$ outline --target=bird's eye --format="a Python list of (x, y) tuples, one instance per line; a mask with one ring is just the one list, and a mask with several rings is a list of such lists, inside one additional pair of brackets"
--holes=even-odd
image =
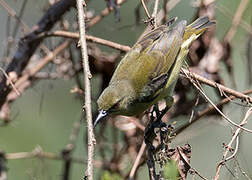
[(118, 101), (112, 106), (111, 107), (108, 111), (113, 112), (119, 111), (118, 110), (120, 106), (120, 100)]
[(120, 105), (120, 101), (119, 101), (113, 105), (112, 108), (113, 109), (115, 110), (119, 108)]

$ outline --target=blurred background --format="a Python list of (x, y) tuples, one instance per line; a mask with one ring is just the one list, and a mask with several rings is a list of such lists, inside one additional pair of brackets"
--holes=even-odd
[[(76, 78), (65, 73), (59, 78), (44, 78), (39, 79), (23, 92), (21, 97), (17, 98), (11, 105), (9, 123), (0, 127), (0, 149), (6, 153), (14, 153), (38, 151), (49, 152), (60, 156), (62, 152), (70, 141), (70, 137), (76, 124), (81, 123), (74, 150), (70, 156), (85, 161), (87, 156), (86, 123), (82, 118), (83, 94), (70, 93), (76, 86)], [(205, 116), (177, 135), (172, 144), (174, 146), (189, 143), (192, 148), (191, 166), (196, 169), (205, 177), (212, 179), (215, 175), (216, 167), (224, 152), (223, 143), (228, 143), (232, 136), (232, 129), (227, 122), (215, 114), (211, 116)], [(246, 7), (236, 28), (236, 32), (230, 42), (230, 48), (229, 67), (225, 61), (218, 61), (218, 71), (219, 81), (228, 87), (241, 91), (251, 89), (250, 79), (251, 57), (252, 2), (248, 0)], [(125, 174), (129, 172), (134, 161), (131, 155), (135, 157), (142, 143), (143, 132), (125, 132), (121, 129), (114, 126), (114, 121), (108, 121), (105, 126), (103, 121), (95, 130), (97, 142), (95, 158), (96, 162), (95, 174), (96, 180), (105, 174), (105, 170), (112, 172), (110, 167), (105, 167), (112, 164), (111, 158), (114, 157), (115, 145), (118, 153), (125, 151), (118, 168)], [(119, 15), (112, 12), (96, 24), (88, 29), (87, 34), (102, 38), (125, 45), (132, 46), (144, 30), (146, 26), (142, 20), (147, 18), (138, 1), (128, 0), (118, 7)], [(45, 158), (28, 158), (7, 159), (7, 172), (8, 179), (62, 179), (63, 175), (64, 164), (63, 160), (56, 160)], [(10, 16), (4, 7), (0, 5), (0, 65), (4, 70), (17, 49), (18, 41), (24, 35), (21, 28), (15, 27), (16, 19)], [(214, 18), (218, 22), (212, 36), (222, 42), (232, 25), (232, 21), (242, 0), (217, 0), (213, 4)], [(35, 1), (27, 0), (21, 19), (31, 30), (50, 6), (48, 0), (39, 0)], [(243, 132), (240, 139), (239, 151), (237, 155), (237, 160), (241, 169), (251, 178), (252, 177), (251, 134)], [(198, 14), (198, 6), (201, 1), (187, 0), (181, 0), (166, 14), (170, 17), (176, 17), (180, 20), (184, 19), (189, 22), (193, 21)], [(239, 100), (235, 100), (222, 107), (223, 112), (234, 121), (238, 123), (243, 119), (249, 105)], [(62, 24), (66, 23), (69, 31), (77, 31), (77, 10), (73, 8), (64, 15), (60, 23), (56, 24), (53, 30), (62, 29)], [(102, 88), (103, 76), (99, 73), (93, 73), (92, 84), (92, 99), (94, 115), (96, 115), (96, 100)], [(106, 1), (94, 0), (88, 0), (86, 10), (90, 14), (90, 18), (100, 14), (107, 6)], [(237, 176), (229, 172), (238, 168), (234, 160), (221, 169), (221, 179), (246, 179), (239, 170)], [(70, 179), (80, 179), (85, 173), (85, 164), (73, 162), (71, 166)], [(100, 45), (96, 45), (102, 51), (112, 56), (117, 56), (117, 63), (124, 53), (114, 49)], [(203, 84), (206, 94), (216, 103), (222, 99), (216, 90)], [(9, 0), (5, 2), (18, 14), (24, 4), (24, 0)], [(61, 36), (44, 39), (43, 44), (51, 50), (62, 40)], [(147, 166), (144, 162), (137, 171), (137, 180), (145, 179), (148, 175)], [(77, 40), (70, 45), (75, 62), (81, 62)], [(187, 114), (183, 113), (175, 116), (173, 120), (187, 123), (190, 118), (192, 108)], [(41, 72), (56, 72), (60, 70), (54, 63), (50, 63)], [(31, 63), (36, 63), (44, 54), (38, 49), (32, 57)], [(189, 90), (193, 92), (187, 94), (188, 99), (196, 97), (196, 91), (191, 85)], [(155, 2), (148, 0), (147, 5), (151, 13)], [(136, 20), (136, 10), (140, 5), (140, 21)], [(69, 52), (65, 52), (57, 59), (69, 58)], [(132, 154), (128, 146), (133, 142), (136, 143)], [(246, 128), (252, 129), (251, 117), (249, 118)], [(17, 28), (17, 33), (13, 40), (9, 38)], [(8, 40), (13, 42), (7, 53)], [(192, 65), (191, 58), (189, 56), (187, 64)], [(78, 79), (83, 83), (81, 72)], [(160, 10), (165, 2), (160, 1)], [(188, 179), (192, 179), (194, 175), (189, 175)], [(106, 159), (109, 163), (102, 163)], [(120, 179), (119, 175), (113, 179)], [(129, 140), (137, 137), (130, 143)], [(207, 107), (206, 103), (204, 106), (199, 108)], [(117, 170), (113, 171), (118, 174)]]

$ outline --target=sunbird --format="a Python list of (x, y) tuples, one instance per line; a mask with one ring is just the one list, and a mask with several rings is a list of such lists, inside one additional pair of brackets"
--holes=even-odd
[(119, 63), (113, 75), (107, 88), (105, 88), (97, 101), (99, 113), (94, 123), (94, 127), (103, 118), (109, 115), (121, 115), (132, 116), (140, 114), (162, 99), (166, 99), (166, 106), (171, 107), (173, 103), (173, 92), (179, 75), (180, 69), (184, 62), (184, 58), (188, 53), (190, 44), (195, 40), (208, 28), (215, 24), (215, 21), (210, 21), (208, 17), (204, 16), (199, 18), (189, 25), (187, 27), (187, 23), (184, 19), (173, 26), (169, 23), (160, 26), (141, 37)]

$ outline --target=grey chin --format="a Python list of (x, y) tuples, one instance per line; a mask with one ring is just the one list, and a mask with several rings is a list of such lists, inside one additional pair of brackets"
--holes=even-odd
[(101, 120), (108, 115), (108, 112), (104, 110), (100, 110), (98, 115), (96, 119), (93, 124), (94, 128), (96, 127), (96, 126), (100, 121)]

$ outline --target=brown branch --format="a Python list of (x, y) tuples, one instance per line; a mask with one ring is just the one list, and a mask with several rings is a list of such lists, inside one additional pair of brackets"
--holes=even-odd
[(204, 92), (202, 89), (201, 84), (200, 86), (199, 82), (194, 80), (193, 77), (191, 77), (187, 76), (187, 75), (184, 71), (184, 69), (181, 70), (184, 72), (184, 73), (194, 86), (201, 94), (213, 107), (214, 105), (214, 107), (219, 114), (228, 122), (234, 126), (238, 127), (236, 128), (241, 128), (243, 130), (247, 132), (252, 133), (252, 130), (248, 129), (243, 127), (238, 124), (237, 124), (231, 120), (216, 106)]
[(145, 13), (148, 18), (148, 19), (152, 19), (151, 18), (150, 14), (145, 4), (144, 0), (141, 0), (141, 3), (144, 9), (144, 11)]
[(233, 18), (232, 25), (231, 27), (225, 36), (224, 39), (225, 42), (231, 42), (231, 41), (235, 34), (237, 30), (237, 28), (241, 20), (243, 14), (247, 7), (247, 5), (249, 1), (250, 0), (241, 0), (241, 1), (238, 8), (237, 9), (235, 14)]
[(70, 43), (69, 41), (65, 41), (56, 48), (46, 56), (42, 59), (40, 61), (35, 67), (30, 70), (25, 74), (21, 77), (19, 78), (15, 84), (15, 85), (18, 89), (19, 87), (20, 86), (31, 77), (32, 77), (43, 68), (50, 62), (60, 53), (68, 47)]
[(11, 8), (4, 0), (0, 0), (0, 3), (3, 8), (7, 11), (9, 15), (15, 18), (16, 18), (16, 19), (22, 26), (26, 33), (30, 32), (29, 28), (22, 20), (19, 16), (18, 17), (14, 9)]
[(158, 8), (159, 0), (155, 0), (155, 4), (153, 10), (152, 17), (154, 20), (154, 26), (156, 29), (157, 25), (157, 16)]
[[(175, 134), (178, 134), (184, 130), (188, 127), (190, 126), (202, 117), (206, 115), (210, 114), (216, 111), (215, 107), (211, 105), (212, 106), (208, 107), (205, 109), (197, 113), (197, 115), (187, 124), (183, 126), (178, 129), (175, 130)], [(220, 108), (220, 107), (237, 98), (238, 97), (232, 96), (228, 96), (230, 97), (225, 98), (218, 103), (217, 102), (216, 107)], [(241, 93), (245, 94), (251, 94), (252, 92), (252, 90), (248, 90)]]
[[(112, 10), (114, 10), (114, 8), (111, 8), (113, 9), (106, 7), (108, 8), (106, 8), (103, 10), (102, 11), (100, 14), (101, 15), (98, 15), (93, 18), (88, 22), (87, 27), (89, 28), (93, 26), (103, 19), (105, 16), (109, 15)], [(117, 5), (120, 5), (124, 3), (125, 2), (127, 1), (125, 0), (120, 0)]]
[[(53, 160), (59, 160), (64, 161), (62, 154), (58, 154), (50, 152), (44, 152), (38, 145), (33, 151), (29, 152), (25, 152), (9, 153), (4, 154), (5, 159), (8, 160), (26, 159), (37, 158), (43, 158)], [(104, 165), (111, 165), (116, 166), (113, 163), (109, 164), (109, 162), (94, 161), (94, 166), (98, 168), (100, 168), (104, 166)], [(72, 162), (80, 164), (86, 164), (86, 160), (76, 157), (72, 157), (71, 160)]]
[[(65, 42), (61, 44), (50, 53), (39, 61), (41, 63), (39, 63), (32, 69), (19, 78), (14, 85), (15, 88), (22, 94), (23, 91), (31, 84), (29, 80), (32, 77), (37, 73), (50, 62), (60, 53), (70, 44), (69, 41), (65, 41)], [(9, 112), (9, 102), (10, 102), (18, 98), (20, 96), (18, 95), (17, 95), (15, 91), (13, 92), (11, 91), (6, 98), (6, 100), (4, 104), (1, 109), (0, 113), (1, 117), (2, 118), (7, 122), (5, 123), (9, 122), (8, 116)]]
[(242, 93), (229, 88), (225, 86), (210, 80), (203, 77), (195, 73), (193, 73), (186, 69), (182, 68), (182, 72), (188, 77), (192, 78), (198, 81), (218, 89), (222, 90), (222, 91), (234, 96), (238, 98), (246, 101), (250, 103), (252, 103), (252, 98), (249, 96)]
[[(9, 6), (8, 5), (4, 0), (0, 0), (0, 4), (3, 6), (10, 16), (14, 17), (17, 21), (16, 26), (15, 24), (14, 31), (12, 37), (12, 39), (14, 39), (17, 33), (18, 25), (19, 22), (22, 26), (24, 33), (25, 34), (27, 34), (31, 32), (31, 30), (21, 18), (22, 16), (22, 11), (25, 5), (27, 1), (27, 0), (23, 1), (25, 2), (25, 4), (23, 4), (23, 6), (21, 10), (20, 16), (17, 16), (15, 10), (13, 9)], [(45, 45), (41, 44), (40, 47), (45, 53), (49, 52), (48, 48)], [(8, 54), (8, 48), (12, 47), (11, 46), (10, 42), (8, 42), (7, 49), (7, 56)]]
[(131, 179), (129, 180), (134, 179), (135, 174), (140, 161), (142, 156), (143, 156), (143, 154), (145, 151), (146, 146), (145, 142), (143, 142), (138, 153), (135, 161), (130, 172), (129, 179)]
[(84, 88), (85, 96), (85, 102), (84, 106), (86, 117), (87, 124), (88, 138), (88, 154), (87, 169), (85, 177), (89, 178), (87, 179), (89, 180), (93, 180), (93, 163), (94, 151), (95, 139), (93, 129), (92, 115), (91, 100), (91, 91), (90, 82), (91, 74), (89, 68), (88, 55), (87, 50), (86, 39), (85, 24), (85, 20), (86, 14), (85, 16), (82, 0), (77, 0), (78, 17), (80, 36), (81, 52), (82, 56), (82, 60), (84, 75), (84, 84), (85, 90)]
[[(19, 24), (21, 24), (20, 21), (23, 21), (21, 19), (24, 13), (25, 8), (28, 0), (24, 0), (22, 4), (22, 6), (18, 16), (14, 16), (17, 17), (17, 20), (13, 29), (12, 36), (10, 37), (11, 39), (10, 41), (9, 36), (7, 36), (8, 40), (6, 51), (6, 56), (8, 57), (10, 53), (11, 48), (13, 44), (15, 38), (17, 34), (19, 28)], [(2, 0), (0, 0), (0, 3), (2, 3)], [(7, 10), (6, 7), (5, 9)], [(6, 32), (9, 33), (11, 32)]]
[[(233, 20), (233, 16), (232, 12), (231, 12), (224, 6), (220, 4), (216, 5), (215, 4), (216, 9), (217, 9), (225, 16), (231, 20)], [(252, 26), (245, 21), (241, 19), (240, 20), (240, 24), (238, 25), (246, 31), (250, 33), (252, 32)]]
[[(118, 50), (125, 51), (125, 52), (130, 50), (130, 47), (128, 46), (123, 45), (107, 40), (93, 36), (89, 35), (86, 35), (86, 40), (88, 41), (97, 43), (103, 45), (108, 46), (114, 48)], [(49, 33), (42, 34), (41, 37), (50, 36), (56, 36), (68, 38), (79, 39), (79, 33), (65, 31), (61, 31), (60, 30)]]
[[(219, 178), (220, 171), (222, 166), (223, 166), (226, 161), (226, 157), (228, 153), (232, 147), (232, 145), (235, 139), (238, 137), (242, 130), (241, 128), (237, 128), (237, 129), (233, 135), (228, 145), (227, 146), (225, 152), (224, 150), (222, 161), (218, 164), (215, 177), (215, 180), (218, 180)], [(242, 126), (246, 124), (247, 122), (248, 117), (250, 116), (252, 112), (252, 108), (250, 108), (247, 112), (243, 120), (241, 121), (240, 126)]]
[[(43, 158), (55, 160), (64, 160), (63, 156), (61, 154), (57, 154), (50, 152), (44, 152), (40, 147), (36, 147), (33, 151), (29, 152), (23, 152), (11, 153), (7, 153), (5, 156), (7, 160), (27, 159), (34, 158), (38, 157), (39, 158)], [(76, 163), (85, 164), (85, 160), (83, 159), (77, 158), (73, 158), (72, 156), (72, 162)]]
[(7, 73), (4, 71), (5, 70), (0, 67), (0, 71), (2, 71), (2, 73), (3, 73), (7, 80), (6, 84), (7, 82), (7, 84), (11, 84), (11, 85), (13, 89), (19, 97), (21, 94), (20, 93), (15, 86), (12, 81), (12, 79), (9, 75), (8, 77)]
[[(33, 31), (20, 40), (18, 46), (17, 50), (11, 61), (11, 62), (7, 67), (6, 72), (8, 75), (11, 71), (12, 72), (16, 73), (17, 77), (21, 76), (23, 71), (28, 63), (31, 57), (41, 42), (41, 39), (37, 39), (37, 35), (38, 35), (43, 32), (48, 31), (52, 28), (55, 23), (62, 17), (62, 15), (72, 7), (76, 5), (74, 0), (61, 0), (48, 9), (48, 10), (33, 29)], [(10, 92), (12, 90), (11, 86), (6, 83), (7, 79), (4, 75), (0, 79), (0, 109), (5, 102), (7, 97), (7, 96)]]

